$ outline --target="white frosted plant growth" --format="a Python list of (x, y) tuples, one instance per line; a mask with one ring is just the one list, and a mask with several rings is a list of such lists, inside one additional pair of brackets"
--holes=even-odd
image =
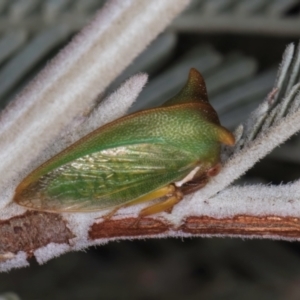
[[(300, 191), (298, 182), (292, 183), (286, 186), (274, 186), (266, 188), (265, 186), (261, 185), (245, 187), (237, 187), (226, 190), (228, 201), (224, 201), (223, 194), (215, 195), (242, 175), (258, 161), (264, 157), (276, 147), (300, 130), (300, 97), (299, 92), (300, 84), (298, 83), (300, 76), (300, 43), (296, 49), (292, 43), (286, 48), (273, 90), (269, 94), (264, 101), (251, 115), (245, 123), (240, 125), (236, 131), (236, 146), (232, 149), (225, 149), (224, 154), (224, 159), (227, 160), (219, 175), (215, 177), (202, 189), (198, 192), (194, 194), (191, 200), (191, 207), (197, 207), (205, 200), (211, 198), (212, 203), (218, 202), (217, 206), (222, 212), (222, 217), (230, 216), (247, 213), (247, 201), (251, 201), (249, 206), (260, 208), (256, 210), (257, 215), (266, 215), (270, 214), (270, 207), (282, 216), (300, 216)], [(216, 216), (216, 207), (212, 207), (210, 211), (206, 211), (206, 215)], [(274, 191), (279, 191), (277, 192), (281, 197), (281, 201), (274, 201)], [(289, 211), (285, 205), (289, 206), (288, 201), (293, 197), (293, 205)], [(253, 215), (253, 210), (249, 210), (248, 213)], [(198, 212), (203, 211), (203, 206)], [(243, 193), (237, 193), (240, 189)], [(223, 198), (221, 202), (217, 199)], [(295, 210), (295, 205), (299, 208)], [(271, 189), (273, 192), (268, 193)]]
[[(283, 60), (274, 89), (260, 106), (252, 114), (245, 124), (241, 124), (236, 132), (237, 142), (234, 149), (225, 149), (223, 158), (225, 162), (221, 173), (210, 181), (206, 187), (180, 202), (174, 209), (172, 214), (164, 213), (152, 216), (154, 218), (167, 220), (173, 229), (181, 225), (184, 219), (190, 216), (207, 216), (217, 218), (230, 218), (238, 215), (263, 216), (267, 215), (300, 217), (300, 186), (299, 181), (285, 185), (277, 186), (267, 186), (263, 185), (226, 187), (279, 144), (283, 142), (300, 129), (300, 117), (298, 87), (297, 81), (299, 77), (299, 47), (296, 51), (291, 44), (285, 52)], [(103, 245), (109, 241), (121, 239), (115, 237), (90, 240), (88, 233), (92, 225), (101, 221), (100, 217), (108, 211), (101, 211), (92, 213), (66, 213), (62, 215), (74, 235), (70, 245), (51, 243), (35, 250), (34, 254), (38, 262), (43, 263), (65, 252), (83, 249), (92, 245)], [(117, 91), (91, 112), (90, 116), (82, 121), (88, 128), (81, 131), (75, 129), (74, 140), (101, 124), (97, 121), (100, 116), (99, 110), (104, 108), (104, 115), (109, 112), (111, 107), (118, 108), (114, 104), (121, 98), (128, 98), (128, 103), (134, 100), (146, 81), (146, 75), (137, 75), (129, 80)], [(26, 266), (28, 263), (21, 251), (16, 257), (0, 264), (1, 270), (7, 270), (14, 267)], [(137, 215), (143, 205), (138, 205), (120, 210), (113, 219), (119, 219)], [(171, 229), (163, 233), (150, 235), (152, 237), (175, 237), (192, 236), (194, 235)], [(5, 219), (17, 213), (17, 205), (12, 204), (2, 210), (1, 218)], [(209, 234), (195, 234), (194, 236), (209, 236)], [(108, 114), (103, 122), (111, 120)], [(264, 237), (279, 238), (271, 234)], [(142, 234), (134, 238), (146, 238)], [(132, 240), (133, 236), (123, 237), (122, 239), (128, 238)]]
[[(171, 229), (163, 233), (154, 234), (150, 237), (192, 236), (175, 230), (188, 216), (209, 216), (217, 218), (230, 217), (241, 214), (256, 215), (300, 216), (300, 203), (299, 182), (277, 187), (273, 186), (226, 187), (243, 174), (260, 159), (266, 155), (275, 147), (300, 130), (300, 117), (298, 88), (300, 53), (299, 47), (295, 50), (292, 44), (286, 50), (274, 89), (262, 104), (236, 132), (237, 143), (234, 149), (224, 149), (224, 167), (219, 175), (200, 191), (185, 199), (174, 208), (172, 214), (162, 213), (152, 217), (158, 220), (168, 220)], [(63, 122), (59, 121), (58, 126), (50, 137), (43, 138), (44, 133), (40, 132), (42, 146), (34, 147), (29, 160), (21, 160), (18, 172), (6, 174), (8, 162), (4, 160), (7, 154), (4, 145), (20, 137), (18, 152), (12, 152), (17, 162), (21, 151), (27, 151), (28, 143), (22, 144), (23, 140), (21, 126), (25, 126), (27, 134), (29, 129), (35, 126), (42, 126), (44, 130), (51, 128), (58, 118), (38, 119), (38, 112), (42, 106), (38, 97), (44, 94), (48, 100), (55, 94), (62, 92), (58, 78), (65, 76), (63, 81), (65, 85), (72, 81), (70, 88), (78, 84), (79, 79), (73, 80), (77, 70), (72, 64), (67, 64), (62, 75), (58, 75), (58, 66), (61, 62), (59, 57), (55, 62), (17, 101), (15, 107), (11, 107), (2, 114), (0, 121), (1, 126), (0, 133), (1, 159), (0, 170), (4, 175), (0, 183), (1, 198), (0, 205), (0, 220), (8, 219), (24, 212), (24, 209), (14, 204), (8, 204), (21, 177), (40, 160), (47, 158), (95, 128), (120, 116), (135, 99), (146, 81), (146, 75), (138, 75), (130, 79), (116, 92), (98, 106), (94, 104), (95, 98), (104, 88), (103, 82), (100, 89), (96, 89), (98, 82), (93, 76), (99, 76), (93, 65), (94, 74), (87, 78), (93, 88), (88, 97), (88, 103), (81, 103), (82, 97), (67, 90), (62, 98), (65, 103), (61, 112), (55, 104), (50, 113), (61, 115), (68, 110), (68, 105), (74, 107), (73, 96), (80, 103), (79, 108), (70, 112)], [(139, 30), (130, 41), (118, 46), (124, 60), (131, 60), (134, 55), (127, 57), (128, 51), (136, 46), (133, 40), (138, 39), (141, 50), (167, 23), (175, 15), (186, 5), (187, 1), (164, 1), (131, 1), (111, 1), (111, 6), (107, 7), (109, 14), (105, 16), (108, 30), (112, 30), (111, 39), (121, 33), (119, 21), (128, 35), (136, 27), (147, 27), (146, 34)], [(95, 244), (102, 244), (119, 237), (104, 238), (91, 240), (88, 233), (91, 225), (102, 221), (99, 217), (108, 212), (106, 211), (91, 213), (66, 213), (61, 215), (74, 237), (66, 244), (49, 243), (48, 245), (35, 249), (34, 253), (38, 261), (42, 263), (58, 255), (68, 251), (82, 249)], [(75, 44), (61, 55), (69, 55), (84, 69), (88, 63), (88, 58), (99, 59), (95, 47), (99, 52), (101, 42), (98, 41), (92, 28), (100, 21), (96, 16), (96, 21), (77, 39)], [(0, 253), (0, 260), (5, 260), (0, 267), (3, 270), (27, 265), (26, 255), (20, 250), (19, 254)], [(104, 60), (105, 64), (97, 66), (104, 75), (107, 68), (112, 68), (107, 84), (124, 68), (125, 63), (120, 67), (112, 60)], [(119, 219), (130, 216), (136, 216), (143, 205), (121, 209), (113, 219)], [(79, 56), (75, 46), (88, 37), (92, 38)], [(20, 98), (29, 96), (24, 108), (20, 106)], [(37, 136), (30, 134), (26, 138), (34, 144)], [(142, 25), (134, 20), (131, 28), (130, 21), (137, 17), (143, 19)], [(31, 111), (32, 125), (26, 118), (27, 111)], [(88, 118), (82, 113), (82, 106), (88, 111)], [(18, 126), (13, 123), (20, 116), (21, 122)], [(55, 146), (46, 146), (56, 138)], [(47, 149), (46, 154), (40, 155), (43, 149)], [(38, 86), (36, 94), (31, 90)], [(141, 235), (135, 238), (146, 238)], [(84, 88), (90, 88), (89, 83)], [(8, 116), (13, 120), (8, 122)], [(47, 76), (52, 80), (46, 81)], [(292, 198), (294, 202), (287, 202)], [(116, 49), (112, 52), (114, 57)], [(71, 55), (75, 50), (75, 56)], [(115, 29), (114, 20), (117, 24)]]

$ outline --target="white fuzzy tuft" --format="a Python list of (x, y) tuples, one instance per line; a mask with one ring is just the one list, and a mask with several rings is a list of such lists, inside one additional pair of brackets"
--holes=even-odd
[(43, 264), (49, 260), (55, 257), (57, 257), (66, 252), (70, 251), (70, 246), (66, 244), (61, 244), (51, 243), (46, 246), (42, 247), (38, 249), (34, 252), (35, 257), (39, 264)]
[(0, 272), (6, 272), (13, 268), (18, 268), (30, 266), (27, 260), (27, 254), (24, 252), (21, 251), (16, 254), (11, 259), (7, 260), (4, 262), (0, 263)]

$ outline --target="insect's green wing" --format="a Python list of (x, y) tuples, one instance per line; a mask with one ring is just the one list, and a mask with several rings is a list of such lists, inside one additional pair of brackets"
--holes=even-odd
[(203, 173), (220, 161), (220, 144), (224, 143), (230, 145), (234, 145), (234, 137), (230, 132), (221, 126), (216, 113), (207, 100), (206, 90), (204, 81), (200, 73), (192, 69), (187, 83), (178, 96), (172, 97), (164, 106), (135, 113), (116, 120), (94, 131), (47, 161), (32, 172), (17, 186), (14, 201), (19, 204), (38, 210), (59, 211), (88, 211), (111, 207), (130, 202), (169, 183), (182, 179), (197, 165)]
[(162, 143), (160, 144), (140, 144), (117, 147), (93, 153), (77, 159), (43, 176), (30, 188), (26, 190), (27, 195), (23, 195), (21, 204), (36, 209), (52, 211), (92, 211), (116, 206), (128, 203), (137, 198), (170, 183), (183, 178), (194, 168), (196, 159), (191, 154), (169, 145)]

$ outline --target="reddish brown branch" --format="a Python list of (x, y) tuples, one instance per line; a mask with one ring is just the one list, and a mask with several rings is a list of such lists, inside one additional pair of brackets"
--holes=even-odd
[(29, 258), (31, 257), (34, 251), (39, 248), (45, 246), (50, 243), (69, 243), (69, 240), (74, 237), (74, 236), (67, 226), (61, 215), (49, 213), (28, 211), (25, 214), (17, 216), (7, 220), (0, 222), (0, 255), (8, 252), (16, 254), (17, 252), (22, 251), (26, 252)]
[(98, 223), (94, 223), (91, 227), (89, 233), (89, 237), (93, 240), (101, 238), (122, 237), (142, 236), (146, 236), (158, 234), (163, 233), (168, 231), (170, 226), (162, 221), (151, 218), (144, 218), (139, 220), (135, 218), (124, 218), (126, 219), (112, 220), (107, 220), (104, 222)]
[(189, 233), (195, 235), (231, 235), (260, 236), (264, 237), (272, 236), (276, 236), (284, 238), (300, 238), (300, 218), (287, 217), (267, 216), (262, 217), (252, 216), (241, 215), (231, 218), (226, 218), (220, 219), (204, 216), (189, 216), (180, 227), (176, 228), (172, 227), (171, 225), (155, 219), (147, 218), (140, 220), (137, 224), (135, 223), (136, 219), (132, 218), (113, 220), (109, 220), (102, 223), (93, 224), (89, 232), (89, 238), (94, 239), (115, 237), (138, 236), (147, 236), (166, 232), (170, 230), (185, 233)]
[(184, 224), (180, 228), (183, 232), (187, 232), (193, 234), (217, 234), (228, 235), (263, 236), (276, 236), (284, 238), (300, 238), (300, 218), (269, 216), (260, 217), (254, 216), (240, 215), (230, 218), (218, 219), (204, 216), (202, 217), (188, 217)]
[[(276, 237), (286, 239), (300, 239), (300, 218), (289, 217), (267, 216), (262, 217), (256, 216), (239, 215), (232, 218), (225, 218), (219, 219), (206, 216), (189, 216), (180, 227), (176, 227), (161, 220), (153, 218), (143, 218), (138, 223), (136, 218), (129, 218), (114, 220), (109, 220), (102, 222), (95, 222), (89, 229), (88, 235), (91, 240), (106, 238), (131, 238), (135, 236), (144, 237), (162, 234), (168, 236), (168, 232), (181, 234), (202, 235), (247, 236)], [(70, 244), (70, 239), (75, 237), (68, 227), (66, 222), (61, 215), (52, 213), (34, 212), (26, 212), (25, 214), (0, 222), (0, 257), (0, 261), (10, 257), (7, 253), (15, 254), (21, 251), (26, 252), (28, 257), (32, 256), (34, 251), (41, 247), (48, 245), (49, 243)]]

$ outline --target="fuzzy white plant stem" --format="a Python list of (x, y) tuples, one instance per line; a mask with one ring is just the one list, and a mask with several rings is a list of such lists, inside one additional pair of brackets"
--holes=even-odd
[(89, 26), (76, 36), (70, 44), (57, 55), (37, 77), (0, 116), (0, 172), (5, 175), (0, 178), (0, 188), (13, 178), (36, 156), (45, 148), (72, 119), (86, 108), (108, 85), (165, 27), (188, 3), (188, 0), (141, 1), (137, 0), (111, 0), (96, 16)]
[(214, 178), (202, 189), (198, 192), (194, 194), (193, 198), (197, 199), (197, 201), (202, 201), (209, 198), (217, 193), (233, 182), (233, 181), (241, 176), (257, 162), (267, 155), (269, 153), (277, 146), (285, 141), (294, 134), (300, 130), (300, 111), (298, 110), (297, 112), (289, 115), (281, 120), (277, 125), (273, 126), (266, 132), (252, 142), (245, 148), (235, 154), (226, 164), (218, 176)]
[(300, 51), (299, 44), (296, 50), (294, 45), (290, 43), (285, 50), (274, 87), (271, 93), (259, 107), (255, 110), (247, 121), (240, 127), (241, 131), (237, 139), (234, 154), (225, 165), (219, 175), (211, 180), (203, 189), (194, 195), (194, 199), (198, 201), (202, 201), (211, 197), (226, 187), (242, 175), (257, 162), (273, 150), (277, 146), (285, 141), (300, 130), (300, 110), (295, 105), (298, 101), (299, 84), (297, 81), (300, 71)]

